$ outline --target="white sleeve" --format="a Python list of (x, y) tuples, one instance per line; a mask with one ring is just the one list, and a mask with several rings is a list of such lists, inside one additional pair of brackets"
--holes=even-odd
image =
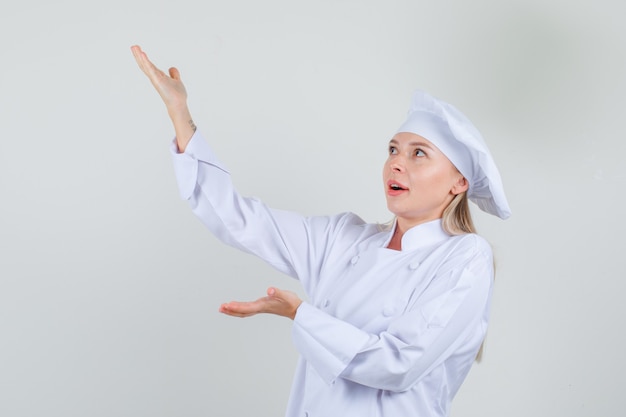
[(325, 217), (305, 217), (293, 212), (271, 209), (257, 199), (243, 197), (234, 188), (229, 173), (219, 161), (199, 132), (196, 132), (187, 146), (184, 153), (177, 153), (176, 144), (172, 144), (172, 156), (181, 198), (188, 200), (193, 212), (217, 238), (227, 244), (260, 257), (280, 271), (303, 281), (306, 290), (310, 293), (315, 280), (319, 275), (319, 269), (325, 256), (337, 243), (334, 238), (335, 232), (348, 222), (362, 221), (357, 216), (346, 213), (341, 215)]
[(473, 358), (485, 335), (493, 277), (490, 251), (486, 256), (480, 254), (460, 268), (449, 270), (433, 280), (433, 284), (420, 296), (421, 302), (393, 320), (386, 330), (378, 334), (369, 334), (306, 303), (301, 304), (294, 321), (293, 338), (297, 349), (323, 379), (329, 384), (339, 377), (370, 387), (399, 392), (407, 390), (455, 353), (463, 352)]

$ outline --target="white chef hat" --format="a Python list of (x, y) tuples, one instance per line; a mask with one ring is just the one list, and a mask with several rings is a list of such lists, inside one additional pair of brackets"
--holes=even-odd
[(467, 192), (468, 198), (480, 207), (484, 211), (504, 219), (508, 218), (511, 213), (507, 202), (499, 172), (491, 155), (481, 135), (469, 119), (453, 106), (436, 98), (418, 89), (413, 95), (410, 109), (406, 119), (397, 132), (407, 132), (416, 134), (423, 137), (435, 145), (453, 164), (469, 182), (469, 187)]

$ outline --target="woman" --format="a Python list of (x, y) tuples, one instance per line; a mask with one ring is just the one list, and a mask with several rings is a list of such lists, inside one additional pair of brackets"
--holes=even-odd
[(234, 190), (229, 175), (197, 131), (186, 103), (187, 96), (178, 71), (172, 67), (167, 75), (152, 64), (139, 46), (131, 47), (134, 57), (163, 99), (176, 132), (173, 155), (181, 196), (189, 201), (193, 211), (221, 241), (262, 258), (278, 270), (300, 280), (310, 301), (304, 302), (293, 293), (270, 287), (265, 297), (252, 302), (232, 302), (221, 305), (220, 312), (241, 318), (265, 312), (293, 319), (293, 341), (300, 355), (286, 416), (361, 416), (447, 416), (452, 400), (473, 363), (486, 333), (493, 277), (493, 264), (490, 246), (474, 232), (467, 200), (472, 199), (484, 210), (505, 219), (510, 214), (497, 169), (479, 133), (465, 117), (453, 107), (421, 92), (416, 92), (407, 119), (389, 143), (389, 156), (383, 171), (383, 184), (389, 210), (396, 216), (390, 229), (368, 224), (352, 213), (306, 218), (294, 213), (271, 209), (257, 200), (244, 198)]

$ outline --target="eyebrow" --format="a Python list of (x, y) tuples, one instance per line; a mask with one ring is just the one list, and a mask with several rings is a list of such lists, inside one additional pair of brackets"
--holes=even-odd
[[(409, 146), (415, 146), (426, 147), (430, 149), (432, 149), (434, 148), (425, 142), (415, 141), (413, 141), (408, 143)], [(391, 139), (389, 143), (399, 145), (399, 143), (397, 140), (393, 139)]]

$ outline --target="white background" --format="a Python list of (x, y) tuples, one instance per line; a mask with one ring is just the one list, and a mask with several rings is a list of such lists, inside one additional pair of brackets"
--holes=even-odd
[(453, 405), (452, 417), (489, 416), (608, 416), (622, 413), (626, 405), (625, 317), (624, 172), (626, 101), (626, 36), (623, 1), (383, 1), (329, 0), (206, 1), (110, 0), (106, 2), (33, 0), (3, 4), (0, 16), (0, 415), (4, 417), (221, 416), (280, 416), (284, 412), (297, 354), (290, 341), (290, 321), (276, 317), (230, 318), (216, 312), (220, 302), (260, 297), (270, 284), (300, 291), (297, 283), (274, 272), (258, 260), (219, 244), (178, 197), (168, 149), (173, 132), (160, 99), (135, 63), (128, 47), (139, 43), (159, 67), (178, 66), (188, 89), (192, 114), (244, 194), (258, 196), (273, 206), (315, 215), (354, 211), (370, 222), (388, 221), (380, 177), (388, 140), (404, 118), (413, 89), (422, 88), (462, 109), (482, 131), (500, 168), (513, 213), (508, 222), (475, 213), (479, 231), (492, 243), (498, 266), (492, 319), (483, 362), (474, 367)]

